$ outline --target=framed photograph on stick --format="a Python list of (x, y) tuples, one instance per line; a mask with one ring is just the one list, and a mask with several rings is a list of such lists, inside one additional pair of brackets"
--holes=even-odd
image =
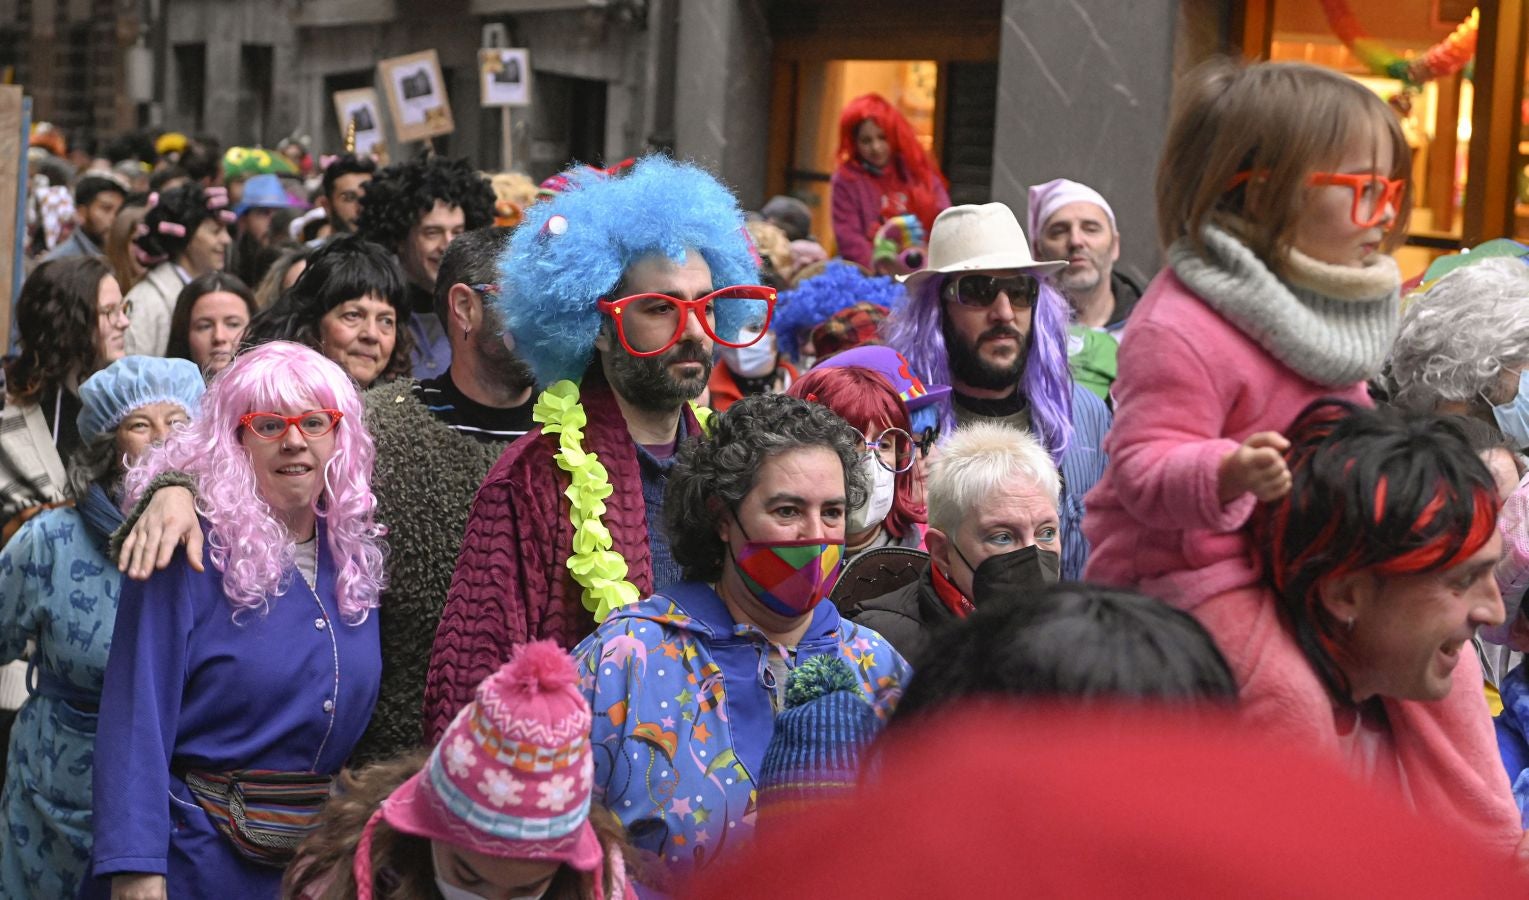
[(373, 87), (335, 92), (333, 99), (341, 137), (347, 150), (361, 156), (386, 153), (386, 140), (383, 128), (379, 97)]
[(397, 137), (401, 141), (425, 140), (454, 131), (454, 123), (436, 50), (431, 50), (379, 61), (378, 67)]
[(487, 48), (479, 50), (482, 107), (523, 107), (531, 104), (529, 53), (527, 48)]

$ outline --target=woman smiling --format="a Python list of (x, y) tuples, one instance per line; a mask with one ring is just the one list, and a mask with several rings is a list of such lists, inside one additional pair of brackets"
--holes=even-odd
[(304, 272), (274, 306), (257, 314), (248, 331), (253, 343), (271, 340), (292, 340), (316, 349), (345, 369), (363, 390), (377, 381), (409, 376), (414, 340), (405, 326), (409, 315), (402, 272), (395, 258), (380, 246), (352, 235), (332, 240), (310, 258)]
[(124, 583), (101, 704), (100, 740), (115, 751), (98, 759), (94, 788), (94, 876), (83, 895), (128, 898), (199, 896), (236, 884), (240, 897), (276, 897), (284, 866), (371, 716), (380, 678), (380, 655), (374, 608), (382, 584), (382, 555), (370, 484), (374, 452), (353, 383), (338, 366), (306, 348), (279, 341), (252, 349), (232, 362), (203, 397), (200, 418), (144, 458), (127, 476), (126, 502), (135, 502), (162, 472), (186, 472), (195, 482), (209, 553), (204, 572), (180, 555), (146, 582)]

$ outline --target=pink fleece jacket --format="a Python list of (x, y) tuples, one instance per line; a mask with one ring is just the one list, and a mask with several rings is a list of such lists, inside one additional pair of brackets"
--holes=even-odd
[[(1088, 499), (1083, 529), (1094, 548), (1084, 575), (1090, 580), (1134, 587), (1195, 615), (1216, 639), (1239, 682), (1244, 717), (1255, 727), (1342, 756), (1332, 700), (1278, 616), (1274, 594), (1264, 585), (1259, 561), (1244, 527), (1257, 502), (1250, 494), (1224, 505), (1218, 501), (1217, 476), (1220, 460), (1254, 432), (1286, 430), (1306, 404), (1328, 395), (1369, 404), (1363, 383), (1334, 391), (1302, 378), (1195, 296), (1169, 269), (1155, 279), (1136, 308), (1120, 349), (1115, 423), (1105, 443), (1110, 465)], [(1455, 671), (1453, 692), (1440, 702), (1387, 701), (1398, 770), (1385, 766), (1376, 775), (1386, 782), (1398, 779), (1422, 814), (1454, 820), (1489, 845), (1509, 852), (1523, 835), (1518, 813), (1499, 759), (1475, 654), (1465, 653)]]
[(1305, 406), (1327, 395), (1369, 404), (1363, 383), (1335, 391), (1302, 378), (1192, 293), (1170, 270), (1165, 269), (1150, 285), (1134, 311), (1118, 354), (1119, 376), (1112, 389), (1116, 404), (1116, 419), (1104, 445), (1110, 461), (1103, 477), (1086, 498), (1085, 533), (1093, 548), (1084, 577), (1091, 580), (1132, 586), (1186, 607), (1208, 597), (1259, 582), (1260, 575), (1243, 528), (1256, 504), (1251, 493), (1223, 506), (1218, 499), (1217, 475), (1220, 461), (1254, 432), (1285, 431)]

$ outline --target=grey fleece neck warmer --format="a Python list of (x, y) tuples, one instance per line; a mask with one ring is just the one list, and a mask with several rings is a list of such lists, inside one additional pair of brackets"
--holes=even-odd
[(1183, 239), (1169, 248), (1169, 264), (1180, 280), (1233, 325), (1303, 377), (1326, 387), (1345, 387), (1377, 375), (1391, 347), (1398, 323), (1399, 277), (1395, 261), (1383, 255), (1364, 268), (1333, 266), (1292, 251), (1290, 281), (1279, 280), (1245, 245), (1223, 229), (1207, 225), (1203, 234), (1207, 255), (1202, 257)]

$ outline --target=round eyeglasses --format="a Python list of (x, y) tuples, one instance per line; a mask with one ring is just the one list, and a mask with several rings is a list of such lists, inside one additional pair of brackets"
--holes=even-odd
[(295, 427), (304, 435), (311, 438), (321, 437), (333, 431), (344, 415), (341, 411), (330, 409), (309, 410), (296, 416), (285, 416), (270, 412), (251, 412), (240, 417), (240, 423), (257, 437), (267, 440), (276, 440), (284, 437), (290, 428)]
[(908, 432), (896, 427), (885, 429), (873, 439), (861, 434), (861, 452), (862, 458), (873, 454), (883, 468), (898, 474), (908, 471), (914, 464), (916, 447), (915, 442)]
[(614, 321), (618, 338), (628, 353), (637, 357), (658, 356), (678, 343), (684, 332), (687, 319), (694, 315), (704, 331), (714, 342), (730, 348), (742, 348), (755, 344), (768, 329), (776, 299), (776, 289), (755, 285), (739, 285), (724, 288), (689, 301), (660, 293), (641, 293), (614, 300), (600, 300), (597, 307)]

